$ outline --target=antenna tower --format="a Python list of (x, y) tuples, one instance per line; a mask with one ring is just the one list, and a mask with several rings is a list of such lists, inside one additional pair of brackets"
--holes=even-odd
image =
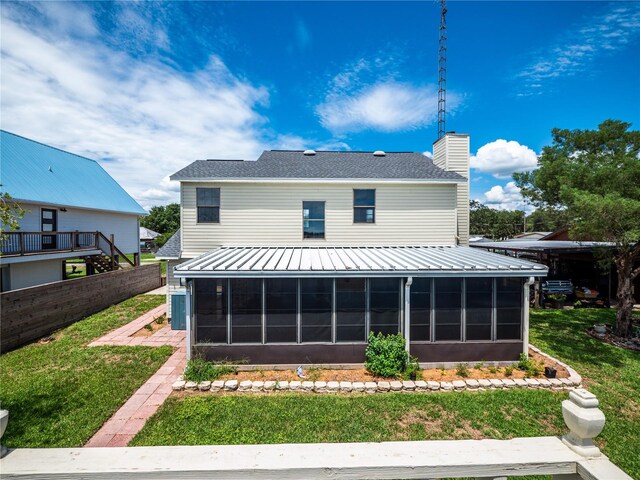
[(441, 0), (441, 16), (439, 30), (438, 68), (438, 140), (445, 134), (446, 129), (445, 125), (446, 107), (446, 46), (447, 36), (446, 15), (447, 11), (446, 6), (446, 0)]

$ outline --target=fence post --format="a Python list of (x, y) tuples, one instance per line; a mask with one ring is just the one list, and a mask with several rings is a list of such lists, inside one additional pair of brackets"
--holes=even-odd
[(20, 246), (20, 255), (24, 255), (25, 253), (25, 243), (24, 234), (23, 232), (19, 232)]
[(133, 254), (134, 256), (134, 263), (136, 267), (140, 266), (140, 254), (137, 252)]
[(115, 266), (115, 238), (114, 234), (110, 234), (110, 250), (111, 266), (111, 270), (114, 270)]

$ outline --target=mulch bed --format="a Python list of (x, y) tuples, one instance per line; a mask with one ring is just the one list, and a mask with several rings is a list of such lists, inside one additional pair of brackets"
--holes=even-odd
[(152, 335), (157, 331), (164, 327), (168, 324), (166, 315), (162, 315), (162, 316), (155, 319), (132, 335), (130, 336), (137, 337), (148, 337)]
[[(305, 378), (298, 377), (295, 370), (265, 370), (259, 369), (248, 371), (240, 371), (219, 377), (219, 380), (281, 381), (298, 381), (302, 380), (319, 381), (335, 381), (366, 382), (388, 380), (384, 378), (374, 376), (363, 368), (357, 369), (327, 369), (315, 368), (311, 366), (303, 366)], [(518, 379), (525, 378), (525, 372), (512, 367), (511, 377), (505, 374), (506, 367), (490, 367), (481, 363), (467, 362), (468, 375), (463, 376), (457, 375), (457, 368), (449, 369), (423, 369), (418, 379), (429, 381), (447, 381), (471, 379), (501, 379), (505, 378)], [(565, 368), (553, 361), (530, 350), (530, 358), (535, 362), (542, 365), (541, 371), (544, 371), (544, 367), (548, 366), (557, 369), (557, 378), (569, 378), (569, 373)]]
[[(634, 351), (640, 351), (640, 337), (630, 338), (625, 338), (615, 335), (609, 326), (607, 326), (607, 332), (603, 334), (596, 333), (593, 327), (588, 328), (586, 331), (590, 336), (611, 345)], [(638, 325), (638, 322), (634, 322), (635, 325)]]

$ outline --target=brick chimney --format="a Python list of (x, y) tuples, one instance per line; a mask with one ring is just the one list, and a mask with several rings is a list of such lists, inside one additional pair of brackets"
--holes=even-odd
[(469, 176), (470, 150), (469, 135), (449, 132), (433, 143), (433, 161), (435, 165), (447, 171), (455, 172), (466, 178), (466, 182), (457, 184), (457, 233), (460, 245), (468, 246), (469, 242)]

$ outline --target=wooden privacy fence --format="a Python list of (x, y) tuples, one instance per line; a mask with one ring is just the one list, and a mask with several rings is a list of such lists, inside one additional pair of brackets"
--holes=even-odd
[(118, 302), (161, 286), (160, 263), (120, 270), (11, 291), (0, 294), (0, 351), (4, 352), (26, 343), (47, 335)]

